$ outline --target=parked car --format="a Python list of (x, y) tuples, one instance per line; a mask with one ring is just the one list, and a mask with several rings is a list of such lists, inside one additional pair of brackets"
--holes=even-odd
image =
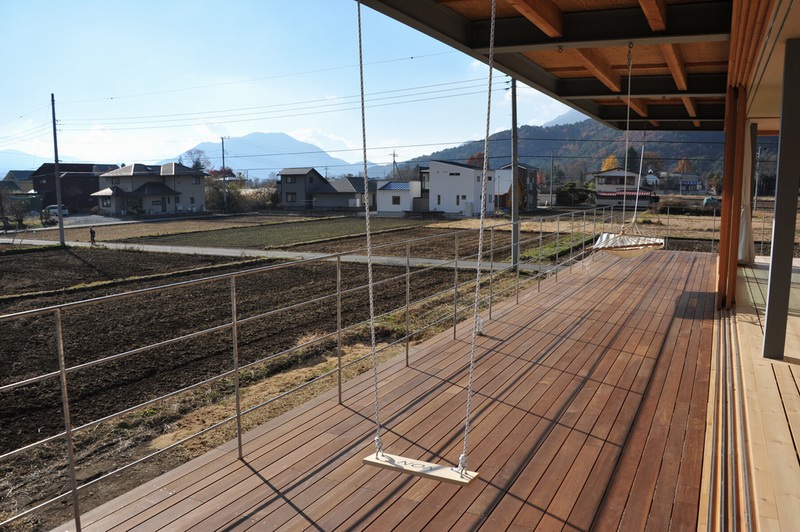
[[(57, 217), (58, 215), (58, 205), (50, 205), (46, 207), (46, 209), (50, 216)], [(69, 212), (66, 206), (62, 205), (61, 208), (63, 217), (69, 216)]]

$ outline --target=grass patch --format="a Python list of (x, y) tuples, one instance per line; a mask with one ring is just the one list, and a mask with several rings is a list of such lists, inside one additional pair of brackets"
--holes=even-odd
[[(342, 218), (316, 220), (267, 226), (247, 227), (190, 233), (133, 238), (120, 240), (127, 243), (213, 247), (254, 248), (260, 249), (285, 247), (303, 243), (365, 234), (365, 224), (363, 218)], [(371, 221), (371, 230), (375, 232), (403, 228), (408, 228), (426, 225), (428, 221), (388, 218), (376, 218)]]
[(522, 260), (533, 260), (552, 261), (559, 257), (564, 257), (585, 244), (591, 244), (593, 241), (593, 236), (588, 234), (576, 232), (574, 233), (563, 234), (557, 241), (552, 241), (542, 245), (541, 249), (537, 247), (523, 252), (521, 255)]

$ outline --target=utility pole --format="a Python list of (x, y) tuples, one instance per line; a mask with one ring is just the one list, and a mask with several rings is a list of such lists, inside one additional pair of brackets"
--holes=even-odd
[(225, 166), (225, 148), (224, 144), (225, 136), (221, 137), (222, 153), (222, 175), (223, 183), (224, 205), (224, 210), (223, 212), (227, 214), (228, 210), (228, 204), (227, 181), (227, 174)]
[(52, 125), (53, 131), (54, 153), (54, 179), (56, 190), (56, 196), (59, 230), (59, 240), (61, 246), (65, 246), (65, 241), (63, 221), (61, 184), (61, 176), (59, 170), (59, 162), (57, 142), (57, 133), (55, 107), (54, 94), (51, 92)]
[(757, 148), (756, 160), (755, 171), (755, 187), (754, 200), (753, 211), (757, 210), (758, 193), (759, 177), (759, 170), (761, 150), (760, 144)]
[(553, 195), (554, 173), (554, 148), (551, 148), (551, 169), (550, 182), (549, 205), (552, 209), (553, 206)]
[(512, 114), (511, 150), (512, 154), (512, 184), (511, 197), (512, 205), (511, 209), (512, 223), (512, 266), (516, 272), (518, 267), (519, 255), (519, 238), (520, 234), (519, 219), (519, 203), (518, 190), (519, 180), (518, 157), (517, 105), (516, 79), (512, 77), (511, 84)]

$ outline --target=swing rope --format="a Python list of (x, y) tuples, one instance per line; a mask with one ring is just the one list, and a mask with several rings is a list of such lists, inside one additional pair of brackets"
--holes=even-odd
[[(491, 1), (491, 19), (487, 107), (487, 112), (481, 190), (481, 203), (475, 287), (475, 296), (473, 308), (473, 324), (470, 356), (463, 444), (462, 452), (459, 458), (458, 471), (461, 477), (474, 477), (478, 474), (467, 471), (469, 434), (471, 415), (471, 403), (479, 318), (479, 304), (481, 273), (481, 264), (485, 226), (488, 172), (488, 150), (490, 133), (491, 101), (496, 11), (496, 0)], [(375, 458), (382, 456), (391, 456), (383, 454), (383, 443), (381, 437), (382, 427), (380, 419), (380, 409), (378, 388), (377, 355), (375, 332), (372, 250), (370, 220), (368, 179), (364, 79), (361, 10), (361, 0), (357, 0), (359, 65), (362, 133), (362, 146), (364, 170), (364, 188), (367, 199), (365, 203), (366, 236), (371, 349), (373, 373), (374, 409), (375, 431)], [(386, 464), (377, 463), (381, 468)]]
[[(628, 75), (627, 94), (625, 144), (624, 166), (623, 171), (624, 176), (623, 181), (623, 202), (622, 223), (621, 232), (625, 233), (625, 223), (627, 199), (627, 180), (629, 148), (630, 124), (631, 102), (631, 89), (632, 67), (632, 54), (633, 42), (628, 43), (627, 66)], [(638, 187), (637, 189), (637, 200), (638, 198)], [(634, 211), (634, 222), (636, 216)]]
[(467, 394), (463, 446), (462, 453), (459, 458), (459, 470), (462, 474), (467, 471), (469, 433), (471, 417), (471, 402), (476, 349), (479, 326), (479, 304), (481, 273), (481, 263), (482, 259), (486, 208), (489, 155), (489, 147), (492, 101), (492, 89), (496, 10), (496, 1), (492, 0), (491, 7), (490, 42), (489, 46), (488, 65), (487, 108), (481, 191), (481, 202), (476, 270), (476, 275), (473, 312), (473, 321)]
[(374, 407), (375, 433), (374, 439), (376, 451), (376, 456), (382, 453), (383, 447), (381, 436), (382, 427), (380, 417), (378, 387), (377, 358), (375, 327), (374, 292), (371, 237), (368, 167), (366, 132), (365, 101), (364, 75), (363, 70), (362, 27), (361, 18), (361, 0), (357, 0), (359, 71), (360, 85), (362, 142), (364, 185), (364, 194), (367, 259), (369, 310), (370, 336), (373, 373)]
[(651, 236), (641, 229), (637, 223), (637, 216), (645, 145), (643, 136), (642, 151), (636, 185), (636, 196), (634, 204), (634, 213), (630, 224), (626, 224), (627, 188), (628, 164), (630, 141), (631, 91), (632, 69), (632, 50), (634, 45), (631, 41), (628, 45), (627, 64), (628, 75), (625, 138), (625, 150), (623, 174), (623, 204), (621, 228), (619, 233), (602, 233), (592, 248), (625, 257), (634, 257), (655, 249), (663, 248), (664, 240)]

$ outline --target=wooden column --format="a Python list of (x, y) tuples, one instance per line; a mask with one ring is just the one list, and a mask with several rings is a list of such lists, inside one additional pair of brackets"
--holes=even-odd
[(727, 255), (732, 243), (730, 239), (730, 215), (732, 207), (733, 189), (733, 176), (735, 144), (736, 90), (732, 87), (728, 87), (726, 97), (725, 134), (725, 144), (722, 195), (718, 268), (717, 289), (717, 307), (721, 308), (726, 303), (728, 267)]
[(727, 251), (727, 270), (725, 306), (729, 310), (735, 302), (736, 294), (737, 268), (739, 252), (739, 245), (741, 225), (741, 213), (744, 175), (746, 132), (746, 111), (747, 93), (745, 87), (736, 87), (736, 94), (735, 140), (734, 153), (733, 186), (729, 219), (730, 226), (728, 235), (729, 239), (729, 245)]

